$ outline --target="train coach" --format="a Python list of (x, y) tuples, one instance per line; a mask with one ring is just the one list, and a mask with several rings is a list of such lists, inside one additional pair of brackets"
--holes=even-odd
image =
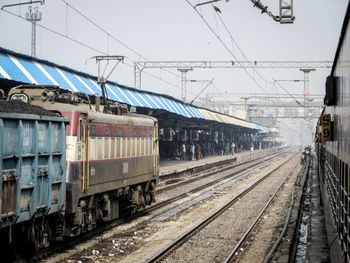
[(0, 209), (1, 213), (0, 224), (1, 241), (9, 244), (17, 235), (24, 244), (30, 244), (35, 249), (47, 247), (49, 243), (49, 225), (63, 209), (65, 201), (65, 127), (69, 120), (37, 107), (30, 106), (22, 102), (11, 102), (1, 101), (0, 106), (0, 154), (1, 158), (0, 165), (1, 174), (0, 181)]
[[(102, 105), (99, 96), (90, 96), (80, 93), (72, 93), (53, 86), (31, 86), (27, 85), (11, 89), (8, 94), (8, 100), (21, 100), (32, 105), (40, 106), (63, 117), (64, 120), (69, 120), (64, 133), (65, 146), (62, 150), (65, 159), (64, 192), (64, 205), (53, 221), (49, 222), (49, 233), (40, 233), (50, 235), (50, 240), (61, 240), (66, 236), (76, 236), (97, 227), (98, 223), (108, 221), (133, 212), (155, 201), (155, 191), (158, 180), (158, 165), (159, 161), (158, 144), (158, 124), (155, 118), (130, 112), (127, 106), (109, 100), (106, 105)], [(62, 171), (62, 167), (52, 167), (56, 171)]]
[(349, 215), (350, 211), (350, 199), (349, 195), (350, 189), (350, 98), (350, 73), (349, 56), (350, 44), (349, 40), (350, 34), (350, 6), (348, 6), (343, 25), (331, 72), (326, 81), (326, 92), (324, 102), (325, 104), (316, 129), (315, 148), (318, 159), (319, 176), (321, 183), (322, 199), (324, 203), (326, 223), (330, 230), (329, 240), (333, 240), (330, 246), (330, 255), (336, 255), (334, 262), (350, 262), (350, 219)]

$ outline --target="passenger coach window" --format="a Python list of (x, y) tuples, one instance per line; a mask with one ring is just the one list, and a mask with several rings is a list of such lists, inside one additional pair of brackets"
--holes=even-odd
[(132, 135), (135, 136), (136, 134), (136, 128), (133, 128), (132, 131)]
[(117, 130), (117, 135), (121, 135), (121, 128), (118, 127)]
[(149, 136), (153, 136), (153, 129), (151, 127), (149, 130)]

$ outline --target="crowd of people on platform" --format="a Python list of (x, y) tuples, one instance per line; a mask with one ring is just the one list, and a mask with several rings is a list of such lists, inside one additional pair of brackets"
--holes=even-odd
[(198, 141), (187, 141), (185, 142), (167, 142), (160, 145), (161, 151), (161, 157), (165, 158), (169, 160), (187, 160), (191, 161), (198, 160), (211, 156), (215, 156), (232, 155), (243, 150), (248, 150), (253, 151), (254, 149), (261, 148), (261, 143), (256, 143), (234, 142), (218, 143), (215, 141), (200, 142)]

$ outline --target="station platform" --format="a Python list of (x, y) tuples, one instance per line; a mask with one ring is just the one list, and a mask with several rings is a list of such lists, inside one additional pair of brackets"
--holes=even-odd
[(228, 155), (218, 156), (211, 156), (198, 160), (193, 161), (183, 160), (161, 160), (160, 163), (159, 173), (160, 177), (177, 173), (182, 173), (188, 170), (224, 161), (232, 161), (238, 163), (244, 162), (254, 158), (256, 158), (269, 153), (272, 153), (278, 150), (278, 148), (270, 148), (266, 149), (250, 151), (244, 151), (237, 153)]

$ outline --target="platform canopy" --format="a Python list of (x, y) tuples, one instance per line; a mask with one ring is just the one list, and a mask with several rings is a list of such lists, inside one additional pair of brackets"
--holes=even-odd
[[(0, 48), (0, 78), (25, 84), (46, 85), (52, 85), (59, 86), (74, 92), (83, 92), (87, 94), (97, 94), (102, 95), (101, 89), (97, 82), (97, 77), (50, 62), (2, 48)], [(265, 131), (267, 130), (260, 125), (223, 114), (210, 111), (210, 114), (199, 108), (193, 105), (188, 105), (182, 101), (168, 95), (146, 91), (124, 86), (114, 82), (108, 81), (106, 85), (106, 90), (109, 98), (118, 102), (125, 103), (132, 106), (141, 107), (158, 110), (162, 110), (188, 118), (212, 120), (258, 130)]]

